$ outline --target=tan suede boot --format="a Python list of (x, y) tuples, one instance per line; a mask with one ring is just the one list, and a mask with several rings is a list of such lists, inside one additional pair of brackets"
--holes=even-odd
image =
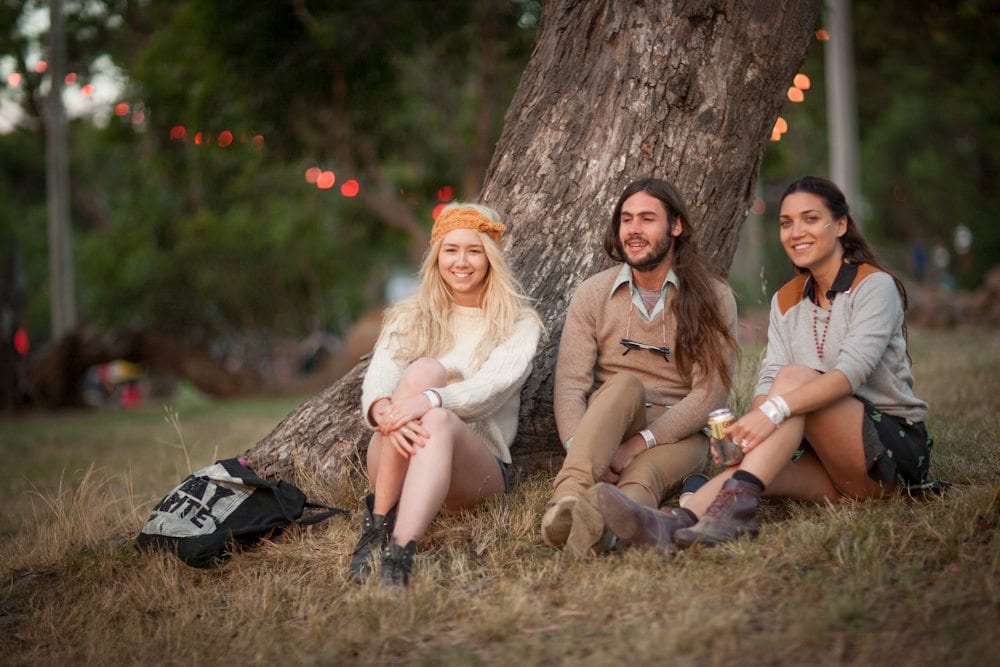
[(614, 536), (607, 528), (598, 506), (595, 486), (590, 488), (575, 504), (572, 511), (572, 526), (566, 544), (566, 550), (573, 558), (584, 559), (610, 551), (614, 543)]
[(546, 504), (541, 523), (541, 534), (544, 542), (549, 546), (558, 548), (565, 544), (570, 534), (572, 527), (572, 511), (578, 500), (577, 496), (563, 496), (559, 498), (555, 498)]

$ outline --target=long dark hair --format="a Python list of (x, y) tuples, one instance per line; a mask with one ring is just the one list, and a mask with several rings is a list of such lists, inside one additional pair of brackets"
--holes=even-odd
[[(836, 184), (825, 178), (814, 176), (805, 176), (791, 183), (786, 189), (781, 198), (781, 203), (791, 194), (802, 192), (812, 194), (822, 199), (831, 212), (835, 221), (845, 217), (847, 221), (846, 231), (839, 239), (844, 251), (844, 259), (847, 263), (856, 264), (867, 263), (887, 273), (893, 278), (902, 301), (904, 312), (908, 307), (907, 294), (901, 281), (880, 262), (876, 254), (862, 234), (858, 226), (851, 216), (845, 194)], [(796, 267), (799, 273), (804, 273), (808, 269)]]
[(679, 191), (671, 184), (661, 179), (645, 178), (630, 183), (619, 198), (606, 230), (602, 246), (614, 262), (625, 262), (625, 255), (619, 236), (621, 212), (625, 201), (634, 194), (643, 192), (661, 201), (666, 211), (670, 230), (679, 218), (682, 223), (680, 236), (673, 237), (671, 265), (682, 285), (669, 306), (677, 324), (675, 357), (682, 375), (690, 381), (693, 366), (701, 366), (709, 376), (714, 368), (728, 390), (732, 388), (732, 378), (727, 360), (727, 352), (737, 352), (738, 348), (715, 297), (717, 285), (713, 285), (713, 281), (724, 282), (721, 277), (711, 273), (701, 258), (687, 208)]

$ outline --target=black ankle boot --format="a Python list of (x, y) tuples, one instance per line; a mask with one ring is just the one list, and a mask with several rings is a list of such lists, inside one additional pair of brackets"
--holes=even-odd
[(396, 510), (395, 506), (385, 515), (373, 515), (374, 495), (365, 496), (365, 513), (358, 542), (352, 554), (349, 569), (349, 576), (355, 581), (360, 583), (365, 581), (370, 575), (374, 567), (374, 563), (381, 550), (388, 544), (394, 525)]
[(405, 546), (401, 546), (392, 541), (383, 549), (380, 573), (380, 584), (387, 587), (404, 588), (408, 586), (416, 545), (415, 541), (411, 539)]

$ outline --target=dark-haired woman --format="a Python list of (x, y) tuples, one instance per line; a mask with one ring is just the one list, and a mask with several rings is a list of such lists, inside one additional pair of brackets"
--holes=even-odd
[(901, 486), (927, 481), (932, 441), (922, 423), (928, 406), (912, 392), (913, 381), (906, 346), (904, 315), (907, 297), (901, 283), (881, 265), (851, 217), (844, 194), (834, 183), (819, 177), (803, 177), (790, 185), (782, 196), (779, 221), (780, 242), (800, 275), (782, 287), (772, 299), (766, 356), (762, 362), (751, 410), (726, 431), (745, 453), (741, 463), (710, 480), (681, 508), (658, 512), (639, 507), (609, 487), (599, 490), (599, 505), (609, 527), (626, 542), (650, 545), (666, 551), (696, 543), (714, 544), (758, 531), (756, 515), (761, 495), (819, 502), (883, 497)]

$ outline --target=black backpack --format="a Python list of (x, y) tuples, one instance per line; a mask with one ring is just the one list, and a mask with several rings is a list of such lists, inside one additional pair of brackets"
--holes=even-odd
[[(251, 545), (260, 539), (277, 534), (292, 523), (311, 525), (337, 514), (349, 514), (346, 510), (308, 502), (303, 492), (289, 482), (264, 480), (239, 459), (225, 459), (191, 474), (157, 504), (135, 541), (140, 548), (164, 548), (176, 553), (181, 560), (192, 567), (207, 568), (223, 564), (235, 549)], [(323, 510), (303, 518), (304, 511), (308, 508)]]

